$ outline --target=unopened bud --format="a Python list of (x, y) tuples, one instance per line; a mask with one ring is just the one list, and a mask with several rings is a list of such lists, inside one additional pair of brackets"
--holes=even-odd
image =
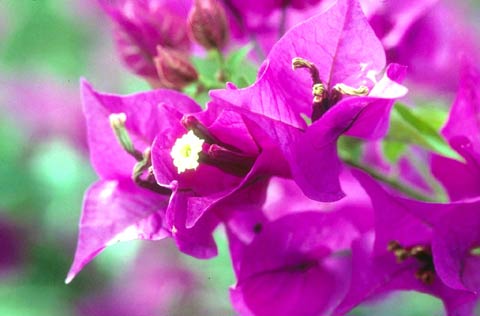
[(227, 17), (225, 11), (218, 0), (195, 0), (191, 10), (190, 10), (188, 18), (188, 26), (190, 34), (195, 40), (198, 43), (207, 49), (222, 49), (226, 44), (229, 36), (228, 31)]
[(198, 79), (198, 74), (196, 70), (185, 55), (177, 50), (158, 46), (157, 49), (157, 55), (154, 59), (156, 69), (160, 80), (166, 87), (180, 90), (187, 85), (197, 81)]

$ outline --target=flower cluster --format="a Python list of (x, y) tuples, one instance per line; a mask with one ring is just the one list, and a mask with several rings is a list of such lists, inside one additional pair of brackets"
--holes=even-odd
[[(399, 289), (426, 293), (441, 299), (449, 315), (471, 315), (478, 299), (480, 262), (476, 248), (480, 246), (480, 150), (479, 127), (480, 95), (476, 88), (480, 74), (471, 64), (478, 51), (466, 33), (461, 39), (432, 25), (445, 9), (433, 0), (375, 3), (355, 0), (321, 1), (238, 1), (98, 0), (113, 22), (118, 49), (127, 66), (158, 89), (125, 96), (100, 93), (84, 80), (81, 85), (91, 162), (99, 178), (85, 194), (77, 249), (67, 282), (106, 247), (121, 241), (173, 239), (180, 252), (205, 260), (218, 254), (213, 232), (222, 226), (227, 235), (236, 283), (230, 291), (232, 304), (240, 315), (345, 315), (358, 305)], [(417, 106), (407, 86), (413, 91), (428, 84), (429, 91), (444, 91), (461, 67), (459, 91), (442, 134), (446, 141), (414, 110)], [(267, 54), (252, 85), (241, 88), (242, 63), (253, 64)], [(442, 48), (458, 67), (447, 69), (455, 74), (445, 77), (445, 66), (437, 67)], [(234, 50), (246, 41), (254, 42), (252, 52)], [(394, 105), (399, 98), (413, 106)], [(446, 188), (448, 200), (434, 177)], [(206, 107), (199, 105), (208, 92)], [(385, 160), (393, 151), (396, 158)]]

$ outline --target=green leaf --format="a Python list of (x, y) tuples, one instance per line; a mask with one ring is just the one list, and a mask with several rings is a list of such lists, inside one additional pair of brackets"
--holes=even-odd
[(230, 69), (235, 70), (242, 66), (242, 63), (246, 58), (249, 52), (251, 51), (252, 47), (251, 45), (245, 45), (245, 46), (236, 51), (234, 51), (228, 56), (226, 61), (227, 63), (227, 69), (230, 70)]
[(400, 104), (396, 104), (392, 113), (390, 130), (386, 140), (408, 144), (414, 144), (437, 153), (443, 156), (462, 161), (462, 159), (457, 152), (452, 149), (445, 141), (438, 132), (427, 119), (418, 115), (405, 105)]
[(191, 60), (199, 75), (199, 80), (207, 86), (214, 85), (218, 85), (217, 78), (216, 80), (216, 75), (220, 69), (220, 62), (218, 58), (214, 54), (210, 53), (204, 58), (193, 56)]
[(209, 99), (208, 91), (214, 89), (221, 89), (225, 87), (225, 81), (233, 82), (238, 88), (246, 87), (255, 81), (257, 68), (246, 58), (251, 49), (251, 46), (247, 45), (238, 50), (234, 51), (225, 57), (219, 52), (214, 50), (210, 51), (205, 57), (200, 57), (192, 56), (191, 61), (199, 75), (199, 81), (184, 88), (183, 91), (202, 105), (206, 103)]
[(441, 129), (444, 125), (448, 117), (448, 113), (449, 107), (445, 104), (443, 104), (439, 101), (429, 102), (423, 101), (420, 105), (410, 109), (415, 115), (425, 121), (433, 128), (437, 131)]
[(251, 84), (255, 81), (257, 72), (257, 67), (251, 63), (248, 59), (248, 55), (252, 49), (252, 45), (246, 45), (238, 50), (234, 51), (228, 56), (226, 60), (225, 71), (226, 71), (228, 80), (234, 83), (239, 88), (245, 87)]
[(340, 158), (341, 157), (345, 159), (356, 161), (362, 156), (362, 141), (356, 138), (345, 136), (340, 136), (337, 147)]
[(405, 151), (407, 147), (406, 143), (395, 141), (390, 141), (386, 140), (382, 143), (383, 151), (385, 157), (389, 162), (393, 163), (397, 163), (400, 158)]

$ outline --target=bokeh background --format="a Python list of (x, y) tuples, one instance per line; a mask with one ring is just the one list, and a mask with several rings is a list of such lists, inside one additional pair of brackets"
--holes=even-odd
[[(216, 237), (220, 247), (220, 257), (209, 261), (194, 260), (178, 253), (169, 241), (155, 242), (131, 242), (110, 247), (90, 264), (71, 284), (65, 286), (64, 281), (74, 254), (83, 193), (95, 177), (88, 161), (88, 152), (78, 86), (79, 78), (85, 77), (101, 91), (127, 93), (150, 89), (147, 84), (125, 70), (115, 52), (111, 37), (109, 23), (97, 7), (94, 0), (0, 0), (0, 316), (40, 316), (89, 315), (114, 316), (195, 315), (234, 315), (229, 303), (228, 288), (234, 281), (224, 235), (219, 231)], [(392, 309), (397, 316), (418, 315), (442, 315), (442, 305), (437, 299), (416, 293), (403, 293), (373, 306), (363, 306), (351, 315), (392, 315)], [(470, 4), (478, 11), (478, 1)]]

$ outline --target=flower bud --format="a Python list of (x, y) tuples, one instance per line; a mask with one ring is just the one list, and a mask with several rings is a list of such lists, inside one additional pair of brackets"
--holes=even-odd
[(188, 20), (188, 26), (189, 32), (195, 41), (207, 49), (215, 48), (220, 49), (224, 47), (228, 39), (228, 29), (226, 13), (223, 7), (219, 4), (217, 0), (195, 0), (194, 4), (189, 13)]
[(174, 49), (157, 46), (157, 55), (154, 60), (155, 65), (161, 84), (166, 87), (179, 90), (189, 84), (198, 80), (198, 73), (185, 55)]
[(189, 52), (191, 42), (189, 38), (185, 21), (187, 17), (187, 13), (185, 9), (175, 1), (141, 0), (98, 0), (101, 7), (114, 23), (114, 37), (118, 52), (126, 66), (132, 71), (148, 80), (154, 86), (162, 86), (155, 81), (156, 73), (155, 65), (153, 60), (156, 54), (156, 46), (161, 45), (167, 47), (176, 49), (180, 51)]

